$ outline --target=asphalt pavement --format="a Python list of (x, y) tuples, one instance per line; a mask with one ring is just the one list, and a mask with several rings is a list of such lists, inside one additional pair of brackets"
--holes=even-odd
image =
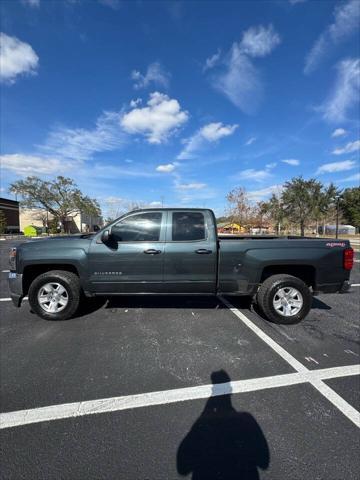
[(298, 325), (280, 326), (265, 321), (245, 298), (171, 297), (114, 298), (88, 301), (73, 319), (61, 322), (48, 322), (31, 313), (27, 301), (17, 310), (9, 301), (6, 280), (8, 241), (0, 243), (0, 310), (1, 438), (0, 479), (116, 479), (153, 480), (189, 478), (205, 480), (212, 479), (316, 479), (323, 480), (358, 479), (360, 469), (359, 406), (359, 324), (360, 262), (356, 263), (350, 279), (354, 285), (349, 293), (316, 296), (309, 316)]

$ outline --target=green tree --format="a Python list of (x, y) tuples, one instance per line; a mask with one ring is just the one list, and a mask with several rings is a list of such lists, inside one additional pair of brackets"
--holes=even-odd
[(291, 179), (293, 180), (284, 183), (284, 189), (282, 193), (282, 199), (284, 211), (286, 216), (291, 222), (299, 225), (302, 237), (305, 233), (305, 226), (314, 219), (318, 206), (321, 202), (321, 198), (323, 185), (315, 179), (304, 180), (302, 176)]
[(61, 176), (56, 177), (53, 181), (45, 181), (35, 176), (30, 176), (22, 180), (14, 182), (10, 187), (11, 192), (21, 196), (21, 205), (27, 208), (38, 208), (46, 210), (53, 215), (55, 219), (61, 222), (63, 226), (66, 226), (67, 217), (75, 217), (81, 212), (90, 215), (97, 216), (101, 214), (101, 210), (97, 201), (83, 194), (72, 179)]
[(330, 219), (336, 215), (336, 198), (340, 193), (340, 189), (339, 191), (332, 182), (328, 187), (317, 188), (314, 193), (313, 200), (313, 211), (312, 220), (315, 220), (316, 224), (316, 233), (318, 233), (318, 226), (320, 221), (323, 221), (325, 225), (327, 219)]
[(2, 210), (0, 210), (0, 234), (1, 234), (5, 233), (7, 225), (6, 217), (4, 211)]
[(345, 189), (342, 195), (342, 199), (340, 203), (340, 207), (344, 217), (347, 222), (353, 226), (360, 228), (360, 187), (356, 187), (350, 188)]
[(270, 215), (271, 218), (276, 225), (277, 230), (279, 236), (281, 233), (281, 227), (285, 219), (286, 215), (282, 198), (281, 194), (277, 195), (273, 193), (271, 197), (267, 202), (263, 202), (261, 207), (263, 212)]

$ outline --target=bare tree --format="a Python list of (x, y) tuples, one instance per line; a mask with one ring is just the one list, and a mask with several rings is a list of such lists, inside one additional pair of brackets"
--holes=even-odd
[(254, 217), (256, 216), (255, 209), (254, 205), (251, 204), (245, 188), (241, 187), (236, 187), (231, 191), (227, 194), (226, 198), (228, 202), (228, 215), (231, 219), (231, 221), (240, 224), (241, 227), (249, 230), (252, 225)]

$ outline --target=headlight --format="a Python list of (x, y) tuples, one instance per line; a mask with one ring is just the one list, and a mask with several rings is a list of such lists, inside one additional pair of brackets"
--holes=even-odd
[(9, 259), (10, 269), (16, 271), (16, 254), (17, 252), (16, 247), (12, 247), (9, 252)]

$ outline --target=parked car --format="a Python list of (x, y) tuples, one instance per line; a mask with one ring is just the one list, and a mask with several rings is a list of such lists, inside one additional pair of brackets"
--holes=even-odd
[(124, 215), (97, 233), (30, 241), (12, 249), (10, 255), (9, 287), (14, 304), (20, 306), (22, 298), (27, 294), (32, 309), (43, 319), (60, 320), (70, 318), (76, 311), (83, 293), (85, 297), (119, 295), (145, 294), (232, 295), (249, 296), (256, 300), (260, 309), (269, 320), (278, 323), (296, 323), (303, 319), (311, 308), (312, 296), (320, 292), (326, 293), (345, 292), (349, 287), (350, 271), (353, 265), (353, 252), (348, 241), (299, 237), (251, 236), (222, 237), (218, 235), (214, 213), (208, 209), (140, 209)]

